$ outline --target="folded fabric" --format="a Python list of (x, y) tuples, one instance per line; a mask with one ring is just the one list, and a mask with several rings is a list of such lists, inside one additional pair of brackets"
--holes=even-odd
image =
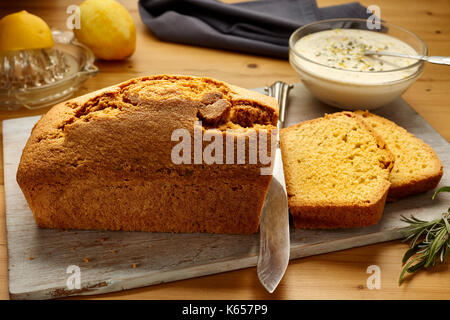
[(315, 0), (266, 0), (226, 4), (216, 0), (139, 0), (139, 10), (141, 18), (151, 31), (161, 40), (185, 44), (224, 49), (282, 58), (288, 58), (288, 40), (293, 31), (306, 24), (319, 20), (334, 18), (367, 18), (370, 14), (358, 2), (322, 8), (318, 8)]

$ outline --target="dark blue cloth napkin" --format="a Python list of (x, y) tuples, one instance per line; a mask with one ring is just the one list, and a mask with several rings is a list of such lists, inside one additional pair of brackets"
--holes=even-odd
[(231, 4), (225, 4), (216, 0), (139, 0), (139, 10), (141, 18), (151, 31), (161, 40), (200, 46), (231, 50), (254, 54), (283, 58), (288, 58), (288, 40), (293, 31), (306, 24), (319, 20), (334, 18), (367, 18), (366, 8), (356, 2), (342, 5), (318, 8), (315, 0), (264, 0)]

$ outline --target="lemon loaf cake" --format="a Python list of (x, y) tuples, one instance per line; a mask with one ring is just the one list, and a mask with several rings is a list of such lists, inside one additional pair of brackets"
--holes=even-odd
[(439, 158), (432, 148), (423, 141), (388, 119), (378, 116), (367, 111), (356, 111), (355, 113), (363, 118), (366, 123), (384, 140), (388, 147), (395, 157), (395, 163), (390, 175), (391, 186), (388, 195), (388, 202), (396, 199), (423, 192), (435, 188), (438, 184), (443, 174), (443, 167)]
[[(257, 231), (263, 202), (271, 179), (271, 175), (262, 175), (260, 169), (267, 165), (249, 162), (250, 144), (245, 144), (244, 151), (248, 152), (245, 163), (236, 163), (237, 151), (237, 143), (229, 145), (225, 141), (248, 141), (251, 134), (269, 135), (276, 126), (278, 111), (276, 101), (272, 98), (209, 78), (160, 75), (135, 79), (61, 103), (53, 107), (35, 126), (23, 151), (17, 174), (17, 180), (40, 227), (64, 229), (86, 229), (173, 232), (199, 232), (249, 234)], [(218, 156), (214, 162), (197, 161), (195, 130), (205, 136), (209, 135), (209, 142), (200, 140), (200, 159), (214, 140), (216, 148), (209, 154)], [(185, 149), (174, 148), (189, 137)], [(219, 150), (222, 145), (224, 162), (220, 160)], [(174, 149), (181, 159), (174, 159)], [(231, 150), (233, 157), (225, 158)], [(270, 158), (270, 145), (267, 151)]]
[(351, 112), (341, 112), (305, 122), (280, 130), (280, 140), (289, 206), (295, 228), (342, 228), (368, 226), (377, 223), (381, 218), (390, 184), (389, 176), (394, 160), (384, 143), (361, 119)]

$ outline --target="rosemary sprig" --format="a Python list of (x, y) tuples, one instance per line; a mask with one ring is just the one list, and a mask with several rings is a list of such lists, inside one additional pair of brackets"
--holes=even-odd
[[(410, 241), (410, 249), (404, 255), (402, 261), (403, 267), (399, 279), (400, 286), (406, 272), (413, 273), (421, 269), (435, 266), (438, 263), (444, 262), (450, 248), (450, 207), (447, 212), (442, 214), (440, 218), (430, 221), (423, 221), (412, 216), (408, 218), (401, 216), (403, 222), (409, 223), (409, 226), (404, 229), (405, 237), (404, 242)], [(439, 188), (432, 197), (433, 201), (439, 192), (450, 192), (450, 186)]]

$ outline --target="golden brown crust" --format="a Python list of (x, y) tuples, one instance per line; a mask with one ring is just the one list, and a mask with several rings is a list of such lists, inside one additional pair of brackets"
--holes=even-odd
[(386, 200), (387, 191), (378, 201), (367, 206), (355, 205), (344, 205), (340, 206), (326, 205), (321, 205), (309, 206), (290, 204), (290, 210), (293, 220), (295, 228), (312, 229), (325, 229), (348, 228), (352, 228), (368, 226), (378, 223), (382, 216)]
[[(171, 150), (179, 141), (171, 141), (171, 134), (176, 129), (186, 129), (193, 138), (194, 122), (198, 120), (199, 109), (214, 100), (214, 96), (222, 96), (232, 107), (227, 119), (222, 113), (215, 128), (199, 127), (203, 134), (216, 132), (224, 138), (231, 134), (224, 131), (231, 126), (240, 130), (232, 134), (234, 140), (256, 132), (268, 133), (275, 128), (278, 115), (277, 105), (274, 99), (209, 78), (182, 76), (159, 75), (134, 79), (56, 105), (36, 124), (24, 149), (16, 178), (40, 227), (59, 228), (154, 231), (172, 232), (253, 233), (258, 229), (260, 211), (272, 176), (261, 176), (260, 164), (195, 164), (191, 155), (191, 164), (174, 164), (171, 159)], [(245, 114), (259, 115), (248, 127)]]
[[(387, 201), (391, 202), (407, 196), (424, 192), (435, 188), (438, 184), (443, 174), (443, 166), (438, 156), (432, 148), (422, 140), (416, 137), (405, 129), (399, 126), (395, 123), (387, 119), (369, 112), (370, 111), (366, 111), (359, 110), (354, 113), (366, 122), (370, 119), (375, 119), (377, 123), (381, 123), (387, 127), (390, 127), (401, 134), (406, 140), (406, 138), (410, 139), (424, 151), (429, 154), (434, 166), (436, 169), (431, 174), (422, 172), (422, 168), (414, 168), (415, 177), (408, 179), (391, 179), (391, 186), (388, 194)], [(396, 173), (394, 171), (391, 175), (391, 177)], [(381, 131), (376, 134), (380, 135)], [(377, 129), (373, 130), (377, 133)]]
[[(351, 228), (367, 226), (375, 224), (381, 219), (387, 196), (390, 184), (387, 178), (383, 183), (383, 188), (377, 193), (372, 195), (372, 199), (367, 203), (350, 203), (346, 202), (338, 203), (335, 201), (330, 202), (324, 201), (312, 203), (308, 203), (304, 201), (296, 201), (289, 187), (289, 183), (286, 184), (288, 195), (288, 199), (290, 212), (293, 218), (295, 228), (322, 229)], [(384, 168), (389, 172), (391, 171), (395, 160), (393, 156), (380, 136), (373, 131), (369, 126), (352, 112), (345, 111), (332, 114), (326, 114), (324, 118), (320, 118), (309, 120), (281, 130), (280, 133), (280, 146), (282, 154), (286, 155), (289, 151), (287, 145), (283, 143), (287, 134), (299, 127), (328, 119), (340, 117), (344, 115), (353, 119), (371, 134), (376, 140), (379, 149), (384, 150), (385, 158), (383, 164)], [(289, 176), (285, 171), (285, 177)]]
[(387, 202), (393, 202), (399, 199), (412, 195), (421, 193), (436, 188), (440, 181), (443, 175), (443, 167), (438, 174), (416, 181), (412, 181), (406, 184), (394, 186), (391, 185), (388, 195)]

